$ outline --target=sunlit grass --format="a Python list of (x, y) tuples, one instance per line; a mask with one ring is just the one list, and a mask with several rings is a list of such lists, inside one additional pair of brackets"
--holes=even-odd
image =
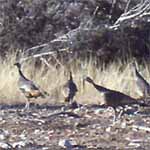
[[(89, 83), (85, 83), (85, 86), (83, 86), (83, 76), (89, 76), (94, 79), (95, 82), (99, 84), (108, 88), (120, 91), (125, 93), (133, 97), (138, 98), (136, 83), (135, 84), (133, 73), (129, 64), (122, 66), (122, 63), (113, 63), (106, 69), (96, 68), (93, 62), (92, 58), (88, 61), (82, 62), (79, 60), (72, 62), (69, 67), (72, 71), (74, 80), (78, 87), (79, 91), (75, 98), (78, 102), (83, 103), (100, 103), (100, 99), (101, 99), (100, 95)], [(61, 66), (61, 67), (56, 69), (53, 65), (47, 66), (43, 63), (40, 67), (35, 67), (33, 59), (32, 61), (24, 62), (22, 66), (22, 69), (26, 77), (33, 80), (36, 83), (43, 89), (47, 91), (51, 96), (45, 100), (39, 98), (36, 102), (43, 103), (49, 103), (54, 102), (56, 103), (63, 102), (63, 97), (61, 92), (61, 88), (63, 84), (67, 81), (67, 68)], [(1, 83), (0, 86), (0, 103), (8, 103), (25, 102), (25, 97), (21, 93), (17, 85), (17, 81), (19, 76), (18, 73), (17, 68), (13, 65), (15, 61), (15, 56), (9, 55), (7, 60), (1, 61), (0, 66), (1, 73), (0, 78)], [(141, 66), (139, 67), (144, 77), (148, 80), (149, 77), (148, 64), (145, 68)]]

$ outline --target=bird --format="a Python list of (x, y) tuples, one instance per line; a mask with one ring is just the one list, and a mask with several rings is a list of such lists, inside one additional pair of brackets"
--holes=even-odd
[[(148, 106), (148, 105), (144, 103), (144, 102), (131, 97), (121, 92), (114, 90), (109, 89), (105, 87), (101, 86), (97, 84), (89, 77), (85, 77), (84, 80), (93, 85), (96, 90), (102, 94), (103, 98), (103, 105), (105, 106), (109, 106), (113, 108), (114, 110), (114, 119), (112, 120), (116, 121), (117, 117), (117, 110), (116, 112), (117, 107), (121, 106), (124, 109), (125, 106), (128, 105), (132, 105), (137, 104), (141, 106)], [(118, 115), (121, 116), (121, 114)], [(123, 111), (122, 112), (123, 114)]]
[(26, 104), (24, 109), (27, 110), (29, 110), (29, 107), (31, 98), (36, 98), (40, 97), (45, 98), (47, 98), (45, 97), (50, 95), (45, 91), (43, 90), (39, 87), (32, 81), (25, 77), (21, 69), (21, 64), (18, 62), (17, 62), (13, 65), (17, 66), (19, 74), (18, 84), (20, 91), (24, 94), (27, 99)]
[(77, 86), (73, 80), (72, 73), (70, 70), (69, 75), (69, 80), (64, 84), (62, 88), (62, 92), (64, 97), (64, 101), (70, 104), (72, 104), (74, 100), (74, 98), (76, 94), (78, 91)]
[(140, 93), (141, 95), (142, 93), (142, 97), (145, 99), (149, 97), (150, 95), (150, 85), (138, 71), (137, 66), (136, 68), (136, 64), (134, 61), (132, 64), (132, 68), (134, 72), (134, 75), (136, 79), (136, 83), (138, 87), (138, 89)]

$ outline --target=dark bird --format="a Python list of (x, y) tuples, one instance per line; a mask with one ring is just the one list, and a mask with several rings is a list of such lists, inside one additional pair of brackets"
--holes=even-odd
[(132, 65), (133, 71), (134, 71), (134, 75), (136, 79), (136, 83), (138, 87), (139, 92), (141, 92), (143, 98), (145, 99), (149, 97), (150, 95), (150, 85), (149, 84), (144, 78), (138, 71), (136, 65), (135, 61)]
[[(148, 105), (143, 102), (144, 101), (139, 101), (125, 94), (118, 91), (112, 90), (101, 86), (95, 83), (90, 77), (86, 77), (84, 80), (93, 85), (95, 89), (97, 89), (102, 95), (103, 101), (103, 105), (112, 107), (113, 108), (115, 113), (114, 116), (114, 120), (115, 122), (117, 113), (116, 109), (119, 105), (120, 106), (124, 108), (126, 104), (127, 105), (132, 105), (137, 104), (141, 106), (146, 106)], [(121, 117), (121, 114), (120, 115)]]
[(73, 100), (78, 90), (76, 85), (74, 81), (73, 82), (72, 72), (70, 71), (69, 79), (65, 85), (63, 87), (62, 92), (64, 96), (65, 100), (65, 102), (70, 103), (70, 104), (73, 103)]
[(18, 83), (19, 88), (23, 94), (24, 94), (27, 99), (25, 107), (25, 111), (26, 109), (29, 110), (30, 100), (32, 98), (37, 98), (39, 97), (46, 98), (46, 96), (50, 95), (45, 91), (41, 89), (37, 85), (36, 86), (34, 82), (26, 78), (22, 72), (21, 68), (21, 64), (17, 62), (18, 63), (13, 64), (17, 66), (19, 74), (19, 78)]

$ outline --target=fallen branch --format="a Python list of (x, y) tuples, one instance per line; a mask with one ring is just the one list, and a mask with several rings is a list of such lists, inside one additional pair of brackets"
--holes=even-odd
[(58, 117), (62, 115), (64, 116), (77, 118), (81, 118), (79, 115), (72, 112), (61, 111), (53, 113), (48, 116), (43, 116), (42, 119), (46, 119), (47, 121), (52, 119), (54, 117)]
[(143, 130), (149, 132), (150, 132), (150, 127), (141, 126), (135, 125), (133, 125), (132, 128), (138, 130)]

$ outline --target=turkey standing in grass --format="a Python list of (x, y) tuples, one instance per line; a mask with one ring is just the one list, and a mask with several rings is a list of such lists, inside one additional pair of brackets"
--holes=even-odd
[[(116, 115), (117, 113), (116, 108), (119, 106), (123, 107), (124, 109), (125, 105), (132, 105), (137, 104), (141, 106), (149, 106), (146, 104), (142, 102), (144, 101), (139, 101), (125, 94), (118, 91), (113, 90), (109, 89), (108, 89), (97, 84), (89, 77), (86, 77), (84, 80), (93, 85), (94, 87), (95, 88), (102, 94), (103, 98), (103, 105), (109, 106), (113, 108), (115, 113), (114, 116), (114, 121), (116, 121)], [(118, 115), (121, 116), (121, 114), (124, 112), (122, 112)]]
[(18, 83), (19, 88), (23, 94), (24, 94), (27, 99), (25, 107), (25, 110), (29, 110), (30, 100), (32, 98), (36, 98), (40, 97), (44, 98), (49, 95), (49, 94), (38, 87), (37, 86), (34, 82), (30, 80), (25, 77), (21, 70), (21, 64), (17, 62), (18, 63), (13, 64), (17, 66), (19, 74), (19, 78)]
[(72, 73), (70, 70), (70, 75), (69, 79), (65, 85), (63, 87), (63, 92), (62, 90), (65, 99), (65, 103), (66, 102), (70, 104), (74, 103), (73, 102), (73, 99), (76, 94), (76, 93), (78, 90), (76, 85), (74, 81), (73, 80)]
[(149, 84), (144, 78), (138, 71), (136, 65), (135, 61), (132, 65), (132, 69), (133, 69), (136, 80), (136, 85), (137, 83), (138, 89), (139, 91), (137, 92), (141, 92), (139, 93), (143, 95), (141, 96), (145, 99), (149, 97), (150, 95), (150, 85)]

